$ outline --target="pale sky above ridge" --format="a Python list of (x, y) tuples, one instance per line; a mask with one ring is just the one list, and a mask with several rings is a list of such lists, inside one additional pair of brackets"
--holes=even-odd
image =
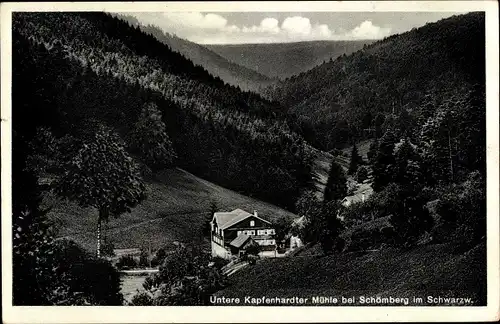
[(390, 35), (404, 32), (459, 13), (447, 12), (302, 12), (287, 13), (283, 12), (142, 12), (140, 13), (126, 13), (132, 15), (144, 24), (152, 24), (180, 37), (201, 44), (227, 44), (288, 42), (322, 40), (343, 40), (380, 39)]

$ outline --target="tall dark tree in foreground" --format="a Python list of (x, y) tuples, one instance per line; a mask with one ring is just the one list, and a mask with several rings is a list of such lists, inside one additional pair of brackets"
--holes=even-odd
[(396, 191), (392, 206), (388, 209), (392, 214), (390, 218), (390, 222), (394, 229), (395, 233), (395, 239), (394, 243), (399, 246), (406, 247), (410, 247), (417, 243), (422, 234), (429, 231), (432, 227), (433, 223), (433, 219), (425, 205), (426, 202), (420, 194), (414, 191), (400, 188), (400, 189)]
[(353, 175), (357, 172), (358, 166), (362, 165), (363, 164), (363, 160), (362, 158), (359, 154), (356, 144), (354, 144), (351, 151), (350, 164), (349, 163), (348, 175)]
[(34, 305), (51, 304), (53, 285), (55, 281), (50, 259), (53, 248), (54, 233), (47, 218), (40, 207), (40, 190), (38, 184), (38, 179), (33, 171), (27, 168), (26, 163), (29, 152), (26, 138), (28, 134), (21, 134), (14, 129), (13, 133), (12, 178), (12, 206), (13, 264), (13, 305)]
[(108, 220), (110, 215), (116, 216), (129, 211), (145, 198), (145, 186), (139, 174), (137, 165), (127, 153), (124, 144), (114, 132), (101, 124), (97, 123), (91, 127), (80, 139), (75, 139), (74, 152), (63, 161), (63, 173), (56, 181), (55, 187), (58, 194), (69, 199), (77, 202), (84, 207), (92, 206), (98, 210), (97, 227), (97, 257), (100, 257), (101, 239), (101, 223)]
[(172, 165), (177, 156), (172, 146), (172, 143), (167, 133), (165, 124), (162, 120), (162, 115), (155, 103), (148, 103), (143, 108), (138, 120), (135, 124), (131, 136), (131, 146), (133, 150), (137, 151), (144, 160), (147, 165), (151, 167), (153, 171)]
[(455, 240), (472, 244), (476, 244), (486, 236), (486, 184), (483, 177), (480, 172), (476, 171), (469, 174), (467, 180), (460, 184), (456, 185), (452, 185), (450, 189), (442, 195), (437, 207), (437, 212), (442, 216), (442, 220), (445, 226), (451, 228), (451, 234), (444, 238), (438, 238), (441, 240)]
[(340, 206), (340, 202), (336, 201), (331, 201), (329, 202), (325, 202), (322, 207), (321, 213), (317, 219), (318, 223), (316, 225), (319, 229), (319, 242), (321, 245), (322, 249), (325, 254), (331, 254), (334, 250), (336, 243), (338, 242), (339, 236), (344, 227), (338, 216)]
[(295, 208), (298, 215), (303, 216), (305, 219), (303, 226), (300, 229), (299, 235), (304, 242), (317, 242), (319, 236), (318, 229), (315, 225), (318, 223), (317, 220), (321, 212), (322, 206), (321, 202), (313, 191), (307, 191), (302, 194), (300, 198), (297, 200)]
[(300, 236), (303, 241), (307, 243), (319, 243), (321, 246), (324, 253), (328, 254), (332, 253), (338, 240), (338, 236), (343, 229), (343, 225), (338, 216), (340, 205), (339, 201), (334, 200), (321, 202), (312, 191), (308, 191), (298, 200), (296, 208), (299, 214), (305, 217), (305, 222), (301, 230)]
[(340, 200), (344, 198), (347, 192), (346, 179), (343, 168), (339, 164), (334, 161), (332, 161), (330, 168), (327, 183), (324, 192), (324, 201), (327, 202), (332, 201), (336, 201)]

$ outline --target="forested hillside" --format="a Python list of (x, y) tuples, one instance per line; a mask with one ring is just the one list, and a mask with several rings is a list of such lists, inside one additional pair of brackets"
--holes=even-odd
[(124, 15), (116, 15), (121, 19), (126, 21), (131, 25), (140, 27), (141, 30), (156, 37), (159, 41), (169, 46), (172, 50), (181, 54), (194, 63), (201, 66), (214, 76), (220, 77), (225, 82), (234, 86), (238, 86), (243, 90), (250, 90), (255, 91), (262, 87), (269, 85), (275, 81), (275, 80), (246, 67), (231, 62), (202, 45), (197, 44), (184, 39), (180, 38), (173, 34), (168, 33), (153, 25), (145, 25), (140, 23), (135, 17)]
[[(282, 115), (283, 108), (254, 94), (225, 84), (151, 36), (119, 19), (103, 13), (16, 13), (13, 18), (13, 106), (14, 130), (30, 140), (40, 126), (46, 127), (58, 140), (66, 135), (82, 138), (92, 133), (93, 125), (103, 123), (119, 134), (132, 156), (153, 170), (174, 165), (183, 167), (197, 175), (223, 186), (290, 208), (300, 191), (310, 183), (310, 156), (303, 140), (289, 129)], [(166, 154), (162, 156), (149, 155), (159, 149)], [(141, 136), (147, 130), (148, 136)]]
[(484, 118), (485, 24), (484, 13), (470, 13), (448, 18), (399, 35), (395, 35), (367, 46), (359, 51), (347, 56), (343, 55), (335, 60), (321, 65), (303, 74), (289, 78), (267, 89), (269, 97), (279, 101), (289, 109), (289, 120), (296, 123), (296, 127), (314, 146), (327, 150), (366, 138), (379, 137), (389, 129), (395, 131), (397, 137), (408, 136), (416, 141), (423, 130), (421, 125), (442, 123), (450, 116), (450, 124), (456, 128), (450, 129), (450, 141), (453, 145), (455, 154), (479, 155), (484, 157), (484, 140)]
[(287, 43), (236, 44), (222, 45), (203, 45), (218, 54), (230, 61), (258, 72), (271, 78), (279, 78), (281, 79), (304, 72), (314, 67), (343, 55), (352, 53), (362, 48), (366, 44), (373, 42), (369, 40), (363, 40), (359, 41), (314, 41)]

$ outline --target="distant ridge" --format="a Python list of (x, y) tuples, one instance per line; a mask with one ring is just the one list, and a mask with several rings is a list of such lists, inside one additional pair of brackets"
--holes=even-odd
[(267, 43), (245, 44), (232, 44), (224, 45), (216, 44), (204, 46), (230, 61), (258, 72), (272, 78), (284, 78), (304, 72), (316, 66), (345, 54), (349, 54), (363, 48), (364, 45), (374, 42), (370, 40), (361, 40), (359, 41), (307, 41), (287, 43)]
[(223, 81), (234, 86), (238, 86), (245, 91), (256, 91), (260, 88), (268, 85), (275, 81), (274, 79), (257, 72), (251, 69), (229, 61), (220, 55), (214, 52), (202, 45), (186, 40), (164, 31), (158, 27), (153, 25), (146, 25), (139, 22), (136, 18), (131, 16), (114, 14), (116, 16), (134, 26), (138, 26), (142, 31), (153, 36), (161, 42), (169, 46), (172, 50), (181, 54), (195, 64), (201, 66), (214, 76), (221, 78)]

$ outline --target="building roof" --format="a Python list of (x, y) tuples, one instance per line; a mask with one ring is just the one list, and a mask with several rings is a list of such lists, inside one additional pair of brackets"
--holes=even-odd
[(245, 234), (240, 234), (240, 235), (236, 237), (233, 241), (230, 242), (230, 245), (235, 247), (238, 248), (239, 248), (250, 239), (251, 239), (251, 237)]
[(365, 201), (373, 194), (373, 190), (371, 186), (371, 184), (367, 184), (363, 183), (359, 187), (355, 192), (353, 195), (344, 197), (342, 201), (342, 202), (346, 202), (348, 201), (351, 203), (355, 203), (362, 202), (363, 200), (363, 193), (365, 197), (364, 196)]
[(265, 222), (271, 224), (271, 223), (253, 214), (247, 212), (241, 209), (236, 209), (230, 212), (218, 212), (214, 213), (214, 219), (217, 225), (221, 229), (225, 229), (251, 216), (256, 217)]

